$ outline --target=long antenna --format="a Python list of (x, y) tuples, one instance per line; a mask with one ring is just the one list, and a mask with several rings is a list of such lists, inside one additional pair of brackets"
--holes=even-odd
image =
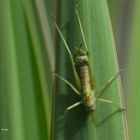
[(71, 52), (65, 39), (59, 27), (58, 26), (54, 20), (54, 24), (61, 37), (66, 48), (70, 56), (72, 56)]
[(65, 47), (68, 52), (71, 62), (73, 71), (74, 73), (75, 79), (78, 86), (79, 88), (80, 86), (80, 81), (77, 73), (75, 67), (75, 65), (72, 53), (71, 52), (65, 39), (60, 29), (54, 20), (54, 24), (63, 41)]
[(87, 45), (84, 33), (82, 25), (79, 14), (77, 9), (74, 11), (76, 11), (77, 19), (78, 17), (78, 22), (80, 26), (80, 30), (82, 35), (83, 40), (86, 51), (88, 50), (87, 47)]

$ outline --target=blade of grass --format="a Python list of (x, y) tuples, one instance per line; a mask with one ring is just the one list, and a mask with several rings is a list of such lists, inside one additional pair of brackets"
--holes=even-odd
[[(42, 136), (41, 140), (42, 139), (45, 139), (46, 131), (47, 129), (47, 134), (49, 138), (50, 132), (51, 114), (51, 83), (51, 68), (50, 64), (48, 60), (48, 56), (46, 52), (45, 45), (44, 47), (44, 41), (45, 37), (40, 33), (40, 26), (38, 20), (36, 16), (37, 14), (35, 10), (35, 5), (34, 1), (28, 1), (24, 0), (24, 5), (25, 17), (26, 17), (29, 34), (31, 40), (32, 46), (32, 50), (34, 53), (34, 57), (37, 69), (37, 72), (39, 77), (39, 81), (35, 83), (41, 84), (40, 85), (40, 93), (38, 93), (41, 97), (42, 106), (40, 106), (40, 110), (42, 107), (42, 116), (39, 116), (43, 118), (39, 120), (41, 121), (40, 129), (41, 127), (40, 132)], [(42, 133), (42, 129), (41, 124), (44, 128)], [(45, 122), (46, 124), (45, 123), (44, 125), (45, 118), (47, 122)], [(38, 112), (40, 112), (39, 109), (38, 107)], [(45, 44), (46, 45), (50, 44), (49, 43), (48, 41), (48, 44)]]
[[(2, 91), (0, 98), (2, 106), (1, 114), (3, 114), (1, 119), (2, 123), (2, 128), (4, 127), (8, 128), (8, 132), (4, 134), (0, 135), (1, 138), (13, 140), (29, 140), (33, 139), (36, 140), (45, 139), (49, 139), (50, 123), (50, 114), (51, 106), (49, 101), (51, 100), (51, 77), (49, 72), (50, 70), (45, 54), (44, 47), (40, 42), (39, 31), (36, 31), (36, 28), (33, 23), (33, 28), (31, 27), (31, 23), (29, 24), (25, 22), (25, 17), (23, 9), (23, 1), (17, 0), (12, 1), (0, 1), (1, 11), (0, 15), (2, 22), (0, 23), (2, 31), (0, 34), (1, 38), (1, 42), (0, 54), (2, 67), (0, 70), (1, 79), (0, 84)], [(31, 15), (32, 18), (34, 12), (29, 12), (27, 17)], [(30, 32), (27, 31), (27, 24), (28, 26)], [(28, 9), (32, 11), (32, 6)], [(32, 37), (35, 32), (35, 36), (33, 39)]]
[(48, 56), (49, 61), (51, 68), (52, 71), (54, 71), (54, 50), (53, 46), (54, 48), (52, 37), (52, 33), (50, 27), (51, 26), (48, 19), (49, 19), (50, 13), (47, 13), (48, 10), (46, 10), (45, 4), (43, 0), (37, 1), (39, 0), (35, 0), (36, 12), (37, 10), (38, 18), (40, 23), (41, 33), (44, 35), (42, 35), (44, 39), (44, 43), (46, 47), (46, 52)]
[(130, 138), (136, 140), (137, 140), (140, 138), (139, 127), (140, 122), (139, 118), (140, 116), (140, 112), (139, 108), (140, 104), (139, 100), (140, 98), (140, 85), (139, 87), (140, 80), (139, 73), (140, 69), (140, 65), (139, 61), (140, 57), (140, 38), (139, 40), (140, 34), (140, 26), (139, 28), (140, 22), (139, 13), (140, 1), (138, 0), (136, 0), (134, 3), (134, 9), (132, 22), (131, 33), (131, 37), (129, 41), (128, 39), (128, 44), (130, 44), (129, 52), (128, 53), (126, 59), (126, 65), (128, 69), (128, 73), (125, 74), (126, 84), (126, 92), (128, 95), (128, 114), (129, 128)]
[[(134, 5), (135, 1), (128, 0), (120, 1), (122, 0), (114, 1), (108, 0), (108, 2), (110, 13), (111, 16), (113, 29), (115, 38), (116, 46), (117, 47), (119, 63), (120, 67), (124, 67), (125, 63), (125, 56), (128, 49), (130, 36), (129, 37), (131, 30), (131, 23), (133, 15), (134, 7)], [(121, 75), (124, 76), (124, 73)]]
[[(63, 33), (68, 44), (74, 54), (73, 47), (78, 46), (83, 42), (76, 16), (74, 13), (75, 7), (78, 3), (78, 9), (83, 27), (88, 47), (92, 75), (94, 75), (97, 82), (93, 84), (95, 88), (104, 83), (119, 71), (117, 59), (115, 46), (113, 37), (111, 25), (106, 1), (98, 0), (100, 1), (93, 0), (89, 0), (85, 1), (83, 0), (71, 2), (61, 0), (59, 4), (58, 11), (59, 9), (59, 26), (63, 32)], [(117, 109), (115, 107), (103, 104), (97, 104), (97, 108), (95, 113), (91, 113), (87, 115), (85, 111), (83, 106), (78, 107), (66, 114), (64, 112), (65, 109), (79, 100), (72, 90), (68, 88), (66, 84), (63, 81), (57, 80), (56, 86), (55, 105), (55, 113), (53, 131), (52, 135), (53, 139), (58, 140), (84, 140), (88, 139), (89, 140), (102, 140), (102, 139), (106, 140), (110, 139), (115, 140), (128, 140), (127, 126), (125, 120), (125, 114), (122, 112), (117, 112)], [(63, 76), (67, 79), (74, 84), (72, 73), (72, 69), (63, 43), (60, 37), (58, 41), (59, 45), (56, 58), (57, 62), (56, 68), (58, 73)], [(119, 105), (122, 106), (122, 93), (120, 79), (119, 77), (106, 91), (103, 96), (103, 98), (112, 100)], [(98, 123), (98, 126), (95, 124)]]
[(4, 70), (5, 68), (5, 71), (1, 71), (1, 74), (3, 74), (3, 77), (6, 84), (4, 86), (5, 89), (2, 94), (3, 94), (3, 98), (0, 99), (2, 100), (6, 98), (7, 98), (7, 106), (9, 113), (8, 111), (8, 116), (6, 116), (7, 120), (9, 123), (10, 124), (8, 128), (9, 130), (7, 134), (4, 134), (10, 136), (9, 138), (12, 140), (20, 140), (18, 139), (24, 140), (25, 131), (24, 130), (24, 125), (22, 108), (21, 95), (19, 83), (18, 67), (17, 62), (16, 48), (16, 44), (14, 36), (13, 23), (11, 8), (11, 2), (9, 1), (0, 1), (2, 2), (0, 5), (2, 6), (1, 9), (1, 18), (2, 20), (1, 27), (3, 31), (1, 35), (1, 37), (3, 40), (3, 47), (2, 47), (0, 52), (4, 54), (1, 54), (3, 64), (4, 64), (2, 69)]

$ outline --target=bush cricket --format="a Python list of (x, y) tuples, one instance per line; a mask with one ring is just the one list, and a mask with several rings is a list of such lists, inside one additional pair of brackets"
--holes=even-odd
[(85, 48), (85, 50), (84, 50), (80, 48), (79, 47), (77, 55), (75, 59), (74, 58), (64, 37), (60, 29), (56, 23), (54, 21), (54, 24), (62, 40), (69, 55), (72, 66), (73, 71), (74, 75), (77, 85), (76, 87), (73, 85), (71, 83), (61, 76), (55, 73), (56, 76), (63, 81), (72, 88), (72, 89), (81, 99), (81, 101), (77, 102), (74, 104), (66, 108), (66, 112), (82, 104), (84, 104), (86, 111), (91, 112), (91, 111), (95, 111), (97, 102), (102, 102), (115, 105), (115, 106), (121, 110), (126, 110), (112, 101), (103, 99), (99, 97), (108, 86), (117, 78), (120, 73), (120, 71), (103, 85), (99, 87), (100, 88), (96, 90), (92, 89), (91, 81), (91, 77), (89, 65), (89, 60), (88, 56), (87, 45), (83, 29), (79, 14), (77, 9), (75, 10), (78, 21), (78, 25), (79, 24), (82, 37)]

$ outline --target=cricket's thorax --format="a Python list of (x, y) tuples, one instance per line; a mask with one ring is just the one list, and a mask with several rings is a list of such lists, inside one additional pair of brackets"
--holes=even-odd
[(88, 57), (86, 56), (80, 56), (77, 58), (76, 65), (77, 69), (81, 84), (81, 90), (84, 102), (86, 109), (86, 110), (91, 111), (95, 110), (95, 102), (94, 104), (95, 99), (94, 94), (92, 94), (91, 76), (90, 74), (89, 67)]
[(94, 111), (96, 108), (95, 104), (96, 105), (95, 103), (96, 99), (94, 95), (90, 94), (89, 96), (84, 96), (84, 99), (83, 99), (86, 110), (90, 112), (90, 111)]

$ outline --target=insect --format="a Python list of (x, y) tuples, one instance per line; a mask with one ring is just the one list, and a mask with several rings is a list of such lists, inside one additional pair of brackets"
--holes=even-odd
[(56, 23), (54, 21), (54, 24), (58, 32), (62, 39), (66, 49), (69, 55), (71, 62), (74, 75), (77, 85), (76, 87), (73, 85), (71, 83), (61, 76), (55, 73), (56, 76), (63, 81), (72, 88), (75, 93), (81, 98), (81, 101), (77, 102), (74, 104), (66, 108), (66, 112), (82, 104), (84, 104), (86, 111), (90, 112), (95, 110), (96, 108), (96, 103), (98, 102), (102, 102), (115, 105), (117, 107), (121, 110), (125, 110), (112, 101), (103, 99), (98, 97), (103, 93), (103, 92), (118, 76), (120, 72), (119, 72), (98, 89), (96, 90), (92, 89), (91, 78), (89, 62), (87, 47), (87, 45), (82, 25), (79, 14), (77, 8), (75, 11), (77, 16), (79, 27), (80, 25), (80, 29), (83, 41), (86, 51), (80, 48), (79, 47), (77, 55), (75, 59), (74, 58), (63, 35), (60, 29)]

